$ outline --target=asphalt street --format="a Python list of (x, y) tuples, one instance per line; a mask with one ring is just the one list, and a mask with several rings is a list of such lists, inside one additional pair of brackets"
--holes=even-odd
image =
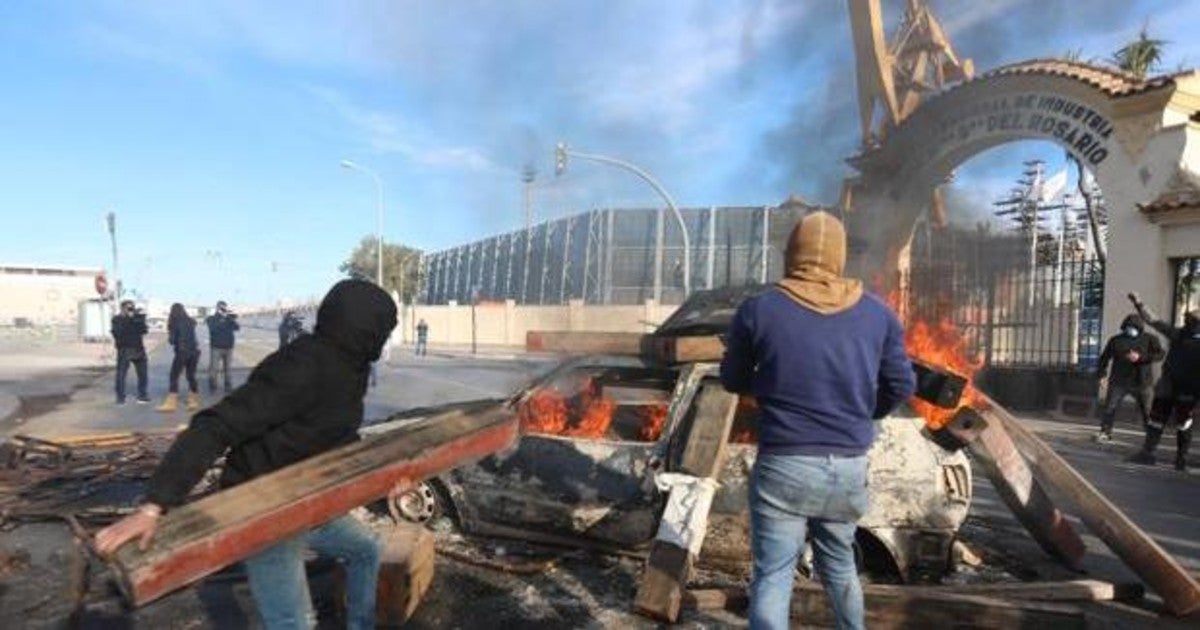
[[(1160, 451), (1160, 464), (1155, 467), (1135, 466), (1122, 460), (1140, 444), (1141, 432), (1127, 416), (1118, 425), (1114, 443), (1100, 445), (1091, 441), (1096, 428), (1091, 420), (1039, 414), (1022, 418), (1112, 501), (1193, 573), (1200, 575), (1200, 475), (1178, 473), (1169, 466), (1174, 453), (1174, 436), (1169, 432)], [(118, 430), (173, 430), (188, 420), (185, 411), (161, 415), (150, 405), (115, 405), (111, 369), (99, 369), (92, 354), (68, 372), (55, 371), (53, 365), (21, 375), (18, 361), (0, 361), (5, 387), (12, 391), (41, 392), (23, 403), (23, 413), (0, 428), (4, 434), (23, 433), (46, 437)], [(432, 349), (428, 357), (413, 357), (410, 348), (396, 348), (379, 364), (378, 383), (367, 392), (365, 413), (368, 423), (402, 410), (465, 400), (508, 396), (551, 365), (547, 360), (521, 356), (470, 355), (464, 348)], [(1012, 574), (1025, 579), (1064, 579), (1078, 577), (1047, 558), (1022, 529), (981, 474), (975, 474), (975, 499), (962, 537), (994, 563), (1003, 564)], [(1090, 550), (1083, 567), (1087, 576), (1117, 581), (1138, 580), (1072, 513), (1075, 509), (1065, 497), (1053, 496), (1082, 534)], [(273, 330), (245, 329), (239, 338), (235, 354), (234, 381), (240, 385), (254, 365), (276, 348), (276, 336)], [(159, 335), (151, 335), (150, 393), (156, 405), (166, 392), (170, 353)], [(1116, 612), (1131, 615), (1121, 627), (1188, 627), (1145, 612), (1124, 608)], [(201, 385), (206, 404), (216, 400), (206, 387), (207, 351), (201, 361)], [(199, 589), (200, 602), (211, 590)], [(8, 533), (6, 545), (18, 540)], [(153, 618), (156, 609), (144, 612)]]
[[(368, 423), (407, 409), (475, 399), (505, 397), (518, 389), (547, 365), (543, 360), (504, 360), (435, 349), (426, 357), (413, 356), (411, 348), (397, 347), (377, 365), (376, 384), (369, 389), (365, 401), (365, 418)], [(0, 428), (4, 434), (22, 433), (46, 437), (121, 430), (148, 431), (171, 429), (187, 422), (189, 415), (183, 409), (171, 414), (158, 413), (154, 408), (168, 392), (168, 377), (172, 354), (159, 333), (147, 337), (150, 361), (148, 369), (151, 404), (136, 404), (131, 394), (125, 405), (116, 406), (112, 370), (92, 370), (86, 386), (51, 392), (49, 404), (32, 406), (36, 413), (14, 418)], [(243, 383), (254, 366), (278, 347), (276, 331), (245, 327), (239, 335), (235, 348), (232, 375), (235, 387)], [(224, 395), (221, 391), (210, 393), (207, 382), (208, 352), (204, 329), (200, 326), (202, 353), (198, 374), (203, 404), (211, 404)], [(23, 379), (14, 374), (12, 379), (26, 389), (34, 387), (39, 380), (58, 378), (51, 374), (38, 372)], [(136, 392), (136, 378), (132, 368), (127, 377), (127, 392)], [(181, 376), (180, 389), (186, 392), (186, 383)], [(63, 400), (62, 393), (70, 393), (69, 400)]]

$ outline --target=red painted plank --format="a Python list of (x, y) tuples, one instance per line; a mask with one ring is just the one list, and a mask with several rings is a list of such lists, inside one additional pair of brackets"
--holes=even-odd
[(119, 549), (112, 562), (126, 597), (135, 606), (143, 605), (283, 540), (336, 518), (352, 509), (385, 496), (398, 479), (424, 479), (487, 456), (513, 444), (518, 436), (518, 423), (512, 409), (499, 405), (473, 412), (453, 411), (360, 441), (209, 496), (164, 515), (153, 546), (143, 553), (132, 543)]

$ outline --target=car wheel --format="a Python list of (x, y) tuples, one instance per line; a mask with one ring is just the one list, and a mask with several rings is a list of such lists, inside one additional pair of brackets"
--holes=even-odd
[(431, 525), (445, 517), (453, 518), (453, 507), (450, 503), (446, 492), (438, 483), (426, 481), (420, 483), (410, 491), (403, 494), (388, 502), (388, 511), (394, 520), (398, 522), (409, 522), (427, 525)]

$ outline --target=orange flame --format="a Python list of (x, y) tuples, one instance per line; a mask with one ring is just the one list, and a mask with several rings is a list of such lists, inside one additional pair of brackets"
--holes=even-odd
[(613, 414), (617, 405), (611, 400), (603, 396), (601, 388), (595, 385), (593, 381), (589, 381), (584, 387), (581, 393), (577, 409), (578, 420), (575, 426), (564, 431), (562, 435), (569, 437), (599, 438), (604, 436), (613, 419)]
[[(601, 387), (595, 381), (587, 380), (577, 395), (569, 397), (556, 390), (549, 388), (538, 391), (528, 398), (517, 411), (522, 432), (582, 438), (604, 438), (608, 433), (617, 410), (617, 403), (605, 396)], [(658, 404), (640, 407), (637, 412), (641, 420), (638, 430), (638, 438), (645, 441), (656, 441), (661, 436), (667, 415), (667, 405)]]
[(638, 414), (642, 421), (639, 431), (639, 437), (644, 441), (651, 442), (655, 442), (660, 438), (665, 425), (668, 413), (668, 407), (664, 404), (654, 404), (641, 407), (638, 410)]
[[(949, 423), (960, 408), (968, 406), (979, 407), (983, 402), (982, 397), (973, 384), (974, 375), (983, 367), (982, 359), (972, 355), (968, 348), (965, 336), (955, 323), (947, 317), (934, 322), (921, 321), (907, 322), (905, 334), (905, 346), (909, 355), (934, 367), (943, 369), (966, 378), (967, 382), (957, 407), (953, 409), (942, 408), (916, 398), (910, 400), (911, 407), (924, 418), (929, 428), (938, 429)], [(898, 291), (888, 295), (888, 303), (897, 313), (900, 300)]]

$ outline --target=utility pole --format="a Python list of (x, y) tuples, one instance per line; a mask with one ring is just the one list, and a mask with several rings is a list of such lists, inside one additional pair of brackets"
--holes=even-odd
[(106, 220), (107, 230), (110, 237), (113, 265), (114, 287), (114, 294), (119, 303), (123, 293), (122, 280), (119, 273), (118, 248), (116, 238), (116, 216), (114, 212), (110, 211), (106, 215)]
[[(643, 169), (627, 161), (602, 155), (583, 153), (569, 149), (565, 142), (559, 142), (556, 147), (556, 174), (560, 175), (565, 171), (569, 157), (602, 163), (621, 168), (636, 175), (652, 187), (663, 199), (678, 223), (681, 233), (683, 248), (683, 291), (685, 300), (690, 291), (691, 252), (688, 229), (673, 198), (659, 182)], [(664, 233), (662, 214), (660, 209), (656, 222), (656, 240), (654, 282), (654, 300), (660, 303), (662, 295), (662, 272)]]

